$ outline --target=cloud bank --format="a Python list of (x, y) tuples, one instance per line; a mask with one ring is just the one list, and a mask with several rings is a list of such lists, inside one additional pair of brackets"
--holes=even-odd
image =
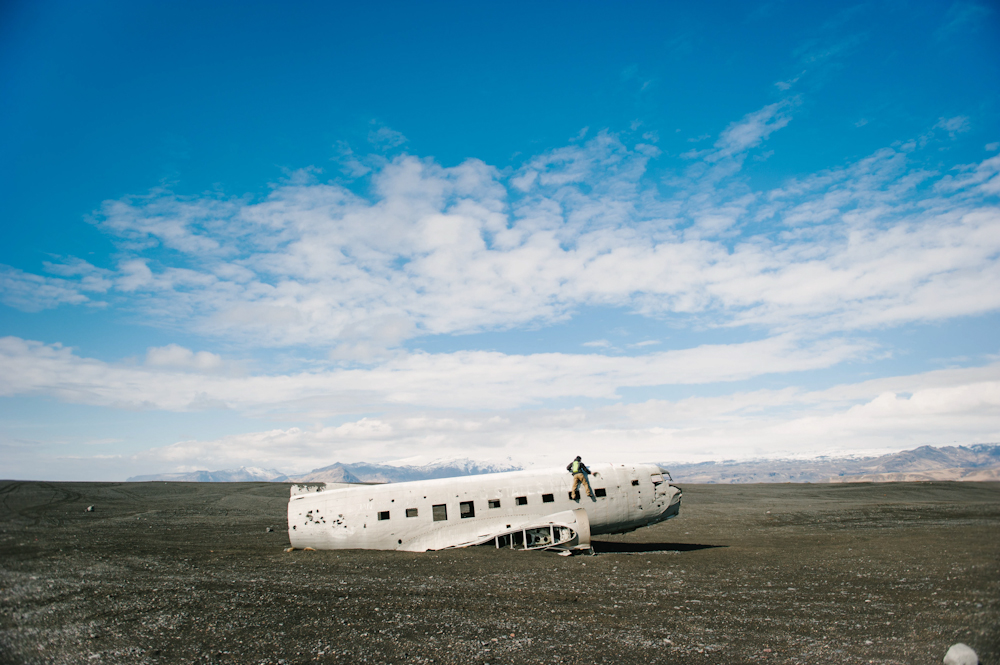
[[(968, 117), (943, 118), (921, 138), (883, 148), (861, 160), (756, 191), (742, 173), (743, 163), (795, 117), (794, 98), (754, 111), (725, 128), (710, 147), (682, 154), (674, 172), (653, 169), (661, 148), (606, 131), (534, 157), (506, 172), (472, 158), (450, 168), (410, 154), (360, 156), (341, 145), (342, 166), (351, 179), (323, 181), (315, 168), (292, 174), (262, 197), (184, 196), (165, 189), (105, 202), (90, 220), (118, 245), (114, 266), (102, 268), (73, 257), (47, 262), (44, 275), (0, 266), (3, 303), (27, 311), (76, 306), (113, 306), (162, 329), (181, 329), (236, 350), (291, 349), (311, 357), (294, 370), (248, 372), (244, 362), (174, 344), (149, 348), (143, 359), (96, 360), (50, 340), (0, 339), (0, 396), (33, 395), (100, 407), (184, 412), (225, 409), (250, 417), (299, 418), (315, 423), (206, 440), (183, 441), (136, 457), (184, 467), (248, 462), (299, 471), (331, 460), (398, 457), (425, 450), (482, 450), (522, 459), (527, 449), (539, 460), (553, 450), (606, 451), (611, 440), (646, 458), (774, 451), (890, 449), (921, 443), (1000, 439), (997, 365), (917, 374), (816, 390), (795, 387), (670, 400), (636, 399), (634, 389), (733, 383), (776, 374), (791, 375), (879, 357), (873, 331), (1000, 310), (1000, 155), (942, 170), (927, 167), (922, 151), (969, 129)], [(678, 329), (740, 329), (745, 342), (665, 348), (654, 338), (628, 345), (629, 356), (605, 338), (581, 343), (590, 353), (512, 353), (462, 349), (458, 335), (546, 326), (568, 321), (588, 306), (618, 308)], [(403, 134), (378, 125), (368, 138), (382, 152), (405, 145)], [(421, 352), (421, 339), (452, 335), (457, 351)]]
[(591, 408), (478, 411), (439, 411), (432, 415), (412, 411), (390, 412), (330, 426), (279, 428), (228, 436), (217, 439), (183, 441), (138, 455), (144, 463), (185, 469), (258, 460), (286, 470), (308, 470), (332, 462), (398, 458), (416, 451), (432, 450), (439, 455), (465, 456), (472, 450), (478, 457), (511, 458), (525, 463), (556, 464), (570, 451), (595, 459), (682, 461), (784, 456), (874, 454), (910, 447), (916, 442), (935, 446), (1000, 440), (1000, 363), (980, 368), (936, 371), (917, 375), (894, 377), (812, 391), (795, 388), (734, 393), (722, 396), (623, 403)]
[[(696, 154), (685, 171), (658, 183), (646, 174), (660, 150), (648, 144), (629, 145), (610, 132), (533, 158), (510, 174), (473, 159), (449, 168), (407, 154), (372, 162), (366, 197), (337, 182), (319, 182), (314, 172), (302, 172), (275, 186), (264, 199), (181, 196), (166, 190), (104, 203), (92, 222), (115, 239), (121, 251), (114, 270), (99, 269), (82, 261), (50, 265), (51, 278), (9, 269), (3, 273), (5, 303), (28, 310), (101, 300), (139, 312), (150, 323), (185, 326), (205, 335), (259, 347), (307, 345), (331, 350), (335, 358), (369, 361), (415, 337), (499, 330), (564, 321), (582, 306), (612, 306), (663, 319), (690, 315), (706, 326), (753, 326), (761, 331), (812, 334), (863, 330), (993, 311), (999, 306), (997, 253), (1000, 249), (1000, 156), (938, 174), (913, 164), (917, 142), (885, 148), (862, 160), (766, 191), (752, 191), (738, 173), (745, 156), (791, 119), (791, 104), (772, 104), (725, 128), (712, 149)], [(967, 118), (939, 122), (949, 132), (960, 131)]]

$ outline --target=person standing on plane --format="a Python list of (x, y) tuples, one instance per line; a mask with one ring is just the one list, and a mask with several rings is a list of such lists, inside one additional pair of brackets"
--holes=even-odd
[(573, 495), (575, 500), (579, 500), (580, 498), (578, 487), (582, 485), (586, 487), (588, 497), (593, 498), (593, 494), (587, 477), (590, 473), (589, 469), (582, 463), (580, 455), (575, 458), (567, 467), (567, 470), (573, 474), (573, 485), (570, 493)]

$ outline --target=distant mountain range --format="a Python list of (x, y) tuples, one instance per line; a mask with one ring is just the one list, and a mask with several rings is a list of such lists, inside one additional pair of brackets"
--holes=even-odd
[(523, 468), (510, 462), (479, 462), (468, 459), (452, 459), (421, 465), (393, 465), (366, 463), (338, 463), (313, 470), (307, 473), (286, 475), (276, 470), (253, 467), (241, 467), (237, 469), (216, 471), (201, 471), (137, 476), (129, 478), (127, 482), (160, 481), (191, 482), (333, 482), (356, 483), (384, 483), (454, 477), (518, 470)]
[[(931, 480), (1000, 481), (1000, 444), (978, 444), (970, 446), (935, 447), (927, 446), (884, 456), (864, 458), (820, 458), (804, 460), (778, 459), (692, 463), (659, 463), (669, 470), (676, 482), (716, 484), (751, 483), (810, 483), (927, 481)], [(367, 463), (337, 463), (300, 474), (284, 474), (278, 470), (255, 467), (241, 467), (237, 469), (137, 476), (129, 478), (129, 482), (156, 481), (201, 482), (295, 482), (390, 483), (463, 476), (518, 470), (522, 468), (509, 460), (502, 462), (479, 462), (469, 459), (451, 459), (420, 465), (394, 465)]]
[(1000, 481), (1000, 444), (978, 444), (970, 446), (935, 447), (923, 446), (916, 449), (878, 457), (860, 458), (820, 458), (805, 460), (782, 459), (739, 461), (707, 462), (694, 464), (674, 463), (660, 463), (672, 473), (676, 482), (725, 484), (744, 483), (809, 482), (813, 483), (926, 481), (935, 480)]
[(302, 474), (290, 477), (290, 481), (307, 482), (370, 482), (385, 483), (454, 477), (519, 470), (523, 467), (509, 462), (478, 462), (468, 459), (442, 461), (420, 466), (407, 465), (401, 466), (366, 463), (362, 462), (349, 464), (337, 463)]
[(288, 476), (276, 470), (256, 467), (240, 467), (236, 469), (213, 471), (202, 470), (185, 473), (174, 473), (134, 476), (127, 479), (128, 482), (164, 481), (187, 482), (284, 482), (288, 481)]

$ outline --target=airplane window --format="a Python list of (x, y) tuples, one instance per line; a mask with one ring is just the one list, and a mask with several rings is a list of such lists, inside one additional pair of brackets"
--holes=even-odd
[(432, 506), (433, 517), (433, 521), (443, 521), (447, 520), (447, 506), (443, 504)]
[(378, 513), (378, 520), (383, 521), (381, 520), (386, 520), (390, 519), (390, 512), (388, 511), (382, 511)]
[(495, 499), (497, 500), (489, 500), (488, 504), (490, 509), (496, 508), (500, 508), (501, 504), (499, 499)]
[(416, 508), (409, 508), (407, 509), (406, 510), (406, 517), (417, 517), (418, 515), (418, 509)]
[(523, 497), (517, 497), (516, 500), (516, 504), (519, 505), (527, 505), (528, 501), (526, 496), (521, 496)]
[(460, 514), (461, 518), (471, 518), (475, 516), (474, 506), (474, 502), (470, 501), (466, 502), (460, 502)]
[(606, 497), (606, 489), (604, 488), (598, 488), (594, 490), (595, 494), (595, 497)]
[(554, 501), (554, 495), (552, 494), (543, 494), (542, 497), (543, 503), (555, 502)]
[(637, 486), (639, 485), (639, 481), (637, 479), (633, 479), (631, 482), (632, 486)]
[(661, 474), (652, 474), (651, 477), (652, 483), (653, 481), (654, 486), (662, 483), (663, 482), (663, 478)]

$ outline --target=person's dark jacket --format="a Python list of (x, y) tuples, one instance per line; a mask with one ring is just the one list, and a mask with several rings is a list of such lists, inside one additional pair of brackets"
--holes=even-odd
[[(585, 475), (590, 475), (591, 473), (587, 467), (581, 461), (579, 464), (579, 469), (576, 473), (582, 473)], [(569, 472), (573, 473), (573, 464), (577, 461), (572, 462), (566, 467)]]

